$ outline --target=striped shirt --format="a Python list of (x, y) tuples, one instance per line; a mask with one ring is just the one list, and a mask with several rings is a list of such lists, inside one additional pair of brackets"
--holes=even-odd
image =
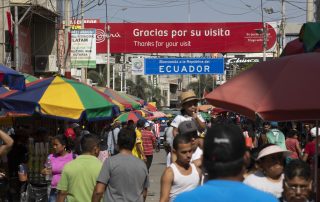
[(155, 137), (151, 131), (147, 130), (143, 130), (141, 131), (142, 135), (142, 142), (144, 150), (144, 154), (147, 156), (149, 156), (153, 155), (153, 146), (155, 142)]

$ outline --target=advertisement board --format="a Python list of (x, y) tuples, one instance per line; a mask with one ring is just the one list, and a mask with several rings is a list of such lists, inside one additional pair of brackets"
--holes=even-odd
[(71, 33), (71, 54), (70, 52), (71, 60), (71, 67), (74, 68), (96, 68), (96, 30), (94, 29), (80, 29), (78, 30), (72, 30)]
[(161, 74), (165, 75), (170, 74), (177, 74), (181, 75), (182, 74), (224, 74), (224, 58), (145, 58), (144, 63), (145, 70), (145, 74), (149, 74), (153, 75), (157, 74)]
[[(217, 52), (221, 53), (226, 52), (263, 52), (263, 43), (262, 22), (228, 22), (226, 23), (109, 23), (110, 29), (110, 52), (113, 53), (208, 53)], [(104, 23), (87, 23), (84, 28), (89, 28), (96, 29), (97, 37), (97, 53), (105, 53), (107, 49), (107, 31)], [(276, 40), (276, 31), (270, 24), (266, 23), (267, 50), (275, 46)]]

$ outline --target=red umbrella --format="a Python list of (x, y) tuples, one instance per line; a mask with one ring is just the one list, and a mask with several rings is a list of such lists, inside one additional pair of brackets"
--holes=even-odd
[(287, 43), (281, 55), (282, 56), (283, 56), (298, 54), (306, 52), (304, 51), (303, 42), (302, 43), (298, 37), (297, 39), (295, 39)]
[(264, 120), (286, 121), (287, 120), (313, 120), (320, 119), (320, 93), (320, 53), (307, 53), (283, 57), (258, 64), (217, 88), (206, 96), (206, 98), (210, 104), (239, 113), (254, 119), (256, 113)]

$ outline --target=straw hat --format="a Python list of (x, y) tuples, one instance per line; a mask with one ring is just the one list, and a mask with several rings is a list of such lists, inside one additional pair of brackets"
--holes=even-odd
[(277, 145), (271, 145), (261, 150), (258, 155), (257, 160), (261, 159), (263, 157), (273, 154), (278, 153), (282, 153), (286, 156), (288, 156), (292, 153), (290, 151), (283, 149), (279, 146)]
[(181, 105), (182, 104), (183, 104), (190, 101), (199, 101), (199, 97), (198, 99), (193, 91), (185, 91), (187, 92), (182, 92), (180, 96)]

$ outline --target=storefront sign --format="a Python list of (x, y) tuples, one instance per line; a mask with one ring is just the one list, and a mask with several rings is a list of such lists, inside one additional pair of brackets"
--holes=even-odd
[(96, 30), (92, 29), (84, 29), (80, 30), (72, 30), (71, 33), (71, 66), (74, 68), (96, 68)]
[[(229, 23), (110, 23), (110, 49), (111, 53), (191, 53), (232, 52), (262, 52), (263, 36), (261, 32), (262, 26), (262, 22), (231, 22)], [(92, 28), (97, 30), (97, 53), (105, 53), (107, 49), (107, 31), (104, 23), (89, 23), (84, 25), (87, 28)], [(270, 24), (266, 23), (267, 37), (267, 50), (273, 48), (276, 42), (276, 31)]]
[[(226, 65), (233, 64), (250, 63), (256, 63), (264, 61), (262, 57), (235, 57), (233, 58), (225, 58), (225, 63)], [(267, 57), (266, 60), (268, 60), (272, 59), (272, 57)]]
[(216, 58), (212, 59), (206, 58), (156, 58), (158, 59), (152, 58), (146, 58), (144, 62), (145, 62), (145, 74), (224, 74), (224, 58)]

